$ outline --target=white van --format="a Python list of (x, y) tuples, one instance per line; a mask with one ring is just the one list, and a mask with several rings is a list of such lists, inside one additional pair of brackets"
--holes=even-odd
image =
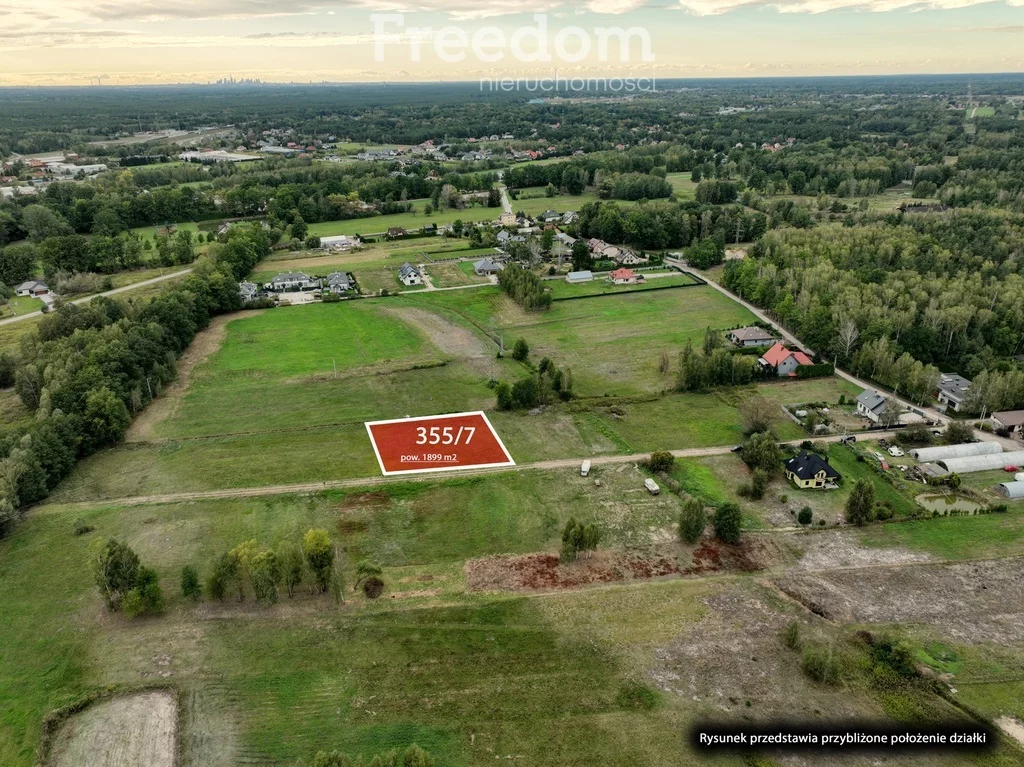
[(584, 477), (588, 476), (589, 472), (591, 468), (591, 460), (584, 460), (581, 465), (580, 470), (580, 476)]
[(644, 485), (645, 487), (651, 495), (657, 495), (660, 493), (660, 489), (656, 482), (652, 478), (648, 478), (644, 480)]

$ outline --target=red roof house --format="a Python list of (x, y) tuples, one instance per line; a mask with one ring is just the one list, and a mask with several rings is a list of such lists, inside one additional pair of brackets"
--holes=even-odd
[(796, 368), (802, 365), (814, 365), (813, 360), (801, 351), (793, 351), (786, 348), (781, 342), (776, 342), (760, 359), (761, 364), (776, 371), (778, 376), (796, 377)]

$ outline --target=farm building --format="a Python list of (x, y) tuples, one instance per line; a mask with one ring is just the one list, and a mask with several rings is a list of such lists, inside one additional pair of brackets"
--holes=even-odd
[(339, 250), (350, 248), (358, 244), (358, 240), (346, 235), (338, 235), (334, 236), (320, 237), (321, 247), (326, 249)]
[(1000, 483), (998, 487), (1001, 493), (1010, 499), (1024, 499), (1024, 481), (1016, 481), (1012, 482), (1008, 482)]
[(1024, 450), (1009, 452), (938, 460), (937, 464), (948, 472), (953, 473), (968, 473), (980, 471), (1003, 469), (1008, 466), (1024, 466)]
[(991, 415), (991, 420), (996, 429), (1003, 428), (1008, 430), (1013, 434), (1021, 434), (1024, 427), (1024, 410), (1015, 410), (1013, 411), (1006, 411), (996, 412)]
[(981, 455), (990, 455), (1003, 452), (1001, 446), (996, 442), (976, 442), (963, 444), (920, 448), (916, 448), (909, 451), (911, 456), (920, 462), (929, 462), (941, 460), (948, 458), (958, 458)]
[(728, 334), (731, 341), (738, 346), (744, 347), (771, 346), (778, 341), (777, 336), (759, 327), (752, 326), (731, 330)]
[(402, 283), (409, 286), (422, 284), (422, 276), (418, 270), (406, 261), (399, 270), (399, 277)]
[(797, 456), (785, 462), (786, 476), (798, 487), (803, 489), (812, 488), (825, 488), (830, 484), (835, 484), (842, 476), (819, 454), (802, 450)]
[(566, 281), (571, 284), (585, 283), (593, 280), (594, 276), (592, 272), (588, 270), (569, 272), (566, 276)]

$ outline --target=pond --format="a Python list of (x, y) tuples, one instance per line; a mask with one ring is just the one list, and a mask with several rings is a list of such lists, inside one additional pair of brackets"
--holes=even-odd
[(985, 508), (983, 504), (961, 495), (951, 494), (923, 494), (916, 497), (916, 501), (928, 510), (944, 515), (954, 512), (968, 514), (974, 514)]

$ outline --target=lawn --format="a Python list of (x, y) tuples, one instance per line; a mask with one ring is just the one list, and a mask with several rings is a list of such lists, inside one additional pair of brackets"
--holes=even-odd
[(41, 299), (29, 296), (12, 296), (8, 300), (6, 305), (0, 313), (0, 317), (5, 317), (18, 316), (38, 311), (45, 305)]
[(990, 557), (1013, 556), (1024, 554), (1024, 512), (1016, 510), (1008, 513), (999, 513), (970, 516), (948, 516), (872, 526), (863, 530), (859, 536), (866, 545), (881, 547), (900, 547), (927, 552), (946, 559), (970, 559)]
[[(684, 699), (665, 701), (653, 711), (625, 708), (618, 695), (639, 662), (651, 663), (653, 647), (705, 613), (700, 601), (710, 587), (694, 582), (655, 583), (544, 600), (464, 595), (460, 569), (447, 564), (477, 554), (553, 545), (559, 523), (541, 497), (562, 499), (561, 514), (592, 508), (577, 488), (557, 477), (532, 477), (519, 487), (488, 479), (396, 488), (380, 508), (355, 495), (296, 497), (35, 514), (0, 549), (0, 609), (6, 617), (0, 628), (0, 763), (12, 767), (34, 765), (42, 718), (50, 710), (104, 685), (138, 685), (165, 668), (180, 691), (187, 731), (182, 747), (185, 764), (226, 765), (252, 761), (283, 765), (309, 759), (319, 747), (369, 754), (415, 741), (447, 765), (491, 764), (495, 753), (518, 753), (537, 765), (689, 764), (677, 733), (691, 715)], [(179, 569), (190, 562), (205, 575), (214, 556), (248, 538), (269, 546), (296, 539), (311, 526), (324, 526), (349, 547), (347, 572), (370, 550), (382, 559), (390, 593), (408, 598), (371, 604), (349, 595), (344, 606), (302, 594), (273, 609), (232, 603), (191, 605), (176, 592)], [(112, 534), (129, 543), (160, 576), (169, 606), (164, 617), (131, 622), (103, 611), (88, 569), (89, 550)], [(79, 516), (97, 529), (77, 538), (70, 529)], [(432, 599), (431, 581), (443, 583), (449, 597)], [(640, 494), (641, 507), (650, 507), (649, 495)]]
[(600, 276), (590, 282), (571, 284), (563, 280), (549, 280), (544, 283), (550, 289), (554, 301), (581, 296), (599, 296), (610, 295), (662, 288), (674, 287), (699, 284), (690, 276), (685, 274), (681, 274), (668, 277), (651, 278), (642, 284), (634, 284), (616, 285)]
[(478, 275), (473, 271), (473, 262), (429, 264), (426, 267), (426, 271), (435, 287), (451, 287), (463, 285), (488, 284), (491, 280), (487, 277)]
[(696, 195), (696, 190), (698, 183), (691, 180), (691, 174), (687, 172), (668, 173), (666, 179), (672, 186), (677, 199), (682, 200), (694, 200)]
[(385, 233), (389, 228), (399, 227), (409, 230), (416, 229), (433, 224), (441, 225), (460, 220), (465, 222), (488, 221), (497, 221), (502, 209), (474, 206), (469, 208), (435, 211), (428, 216), (424, 211), (424, 206), (427, 201), (414, 201), (415, 208), (414, 212), (315, 223), (308, 226), (308, 235), (324, 236)]
[(526, 338), (535, 358), (549, 357), (560, 367), (568, 366), (572, 370), (577, 394), (588, 396), (646, 394), (663, 390), (669, 383), (657, 371), (661, 353), (665, 352), (674, 360), (688, 340), (699, 341), (707, 327), (728, 328), (751, 322), (753, 318), (747, 310), (710, 288), (701, 286), (676, 290), (629, 292), (600, 299), (556, 302), (551, 310), (541, 313), (527, 313), (495, 288), (422, 294), (414, 299), (425, 307), (440, 306), (449, 308), (477, 326), (503, 335), (508, 347), (519, 337)]

